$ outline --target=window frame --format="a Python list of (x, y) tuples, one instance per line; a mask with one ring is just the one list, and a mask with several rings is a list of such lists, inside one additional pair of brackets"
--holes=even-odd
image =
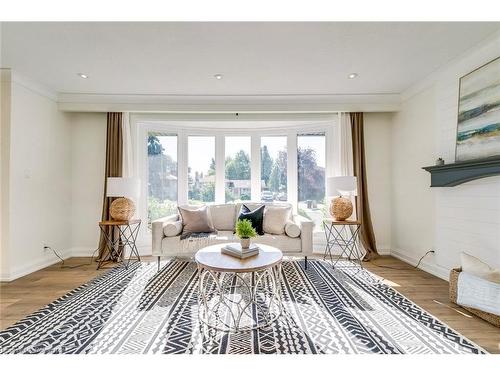
[[(225, 204), (225, 136), (251, 136), (251, 201), (260, 201), (261, 155), (261, 137), (287, 136), (287, 188), (288, 202), (292, 204), (293, 212), (297, 213), (298, 202), (297, 135), (312, 132), (325, 133), (325, 176), (333, 175), (335, 160), (338, 159), (337, 150), (333, 150), (334, 138), (337, 134), (338, 116), (332, 114), (297, 120), (271, 120), (261, 119), (251, 120), (259, 126), (242, 126), (240, 121), (212, 115), (201, 115), (186, 119), (177, 118), (164, 114), (137, 114), (130, 115), (130, 120), (133, 131), (133, 141), (136, 152), (135, 173), (143, 181), (148, 181), (147, 154), (147, 136), (149, 132), (160, 132), (177, 135), (178, 189), (178, 205), (188, 204), (188, 136), (215, 136), (215, 161), (216, 165), (215, 204)], [(147, 219), (147, 184), (141, 183), (141, 200), (137, 202), (139, 217)]]

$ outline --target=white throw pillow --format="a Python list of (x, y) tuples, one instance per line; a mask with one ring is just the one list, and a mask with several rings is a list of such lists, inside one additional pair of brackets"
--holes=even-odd
[(290, 220), (288, 220), (285, 225), (285, 232), (287, 236), (294, 238), (299, 237), (301, 233), (301, 229), (300, 228), (297, 224)]
[(164, 233), (165, 236), (169, 237), (173, 237), (179, 235), (182, 231), (183, 228), (182, 221), (178, 220), (180, 221), (170, 222), (165, 225), (163, 229)]
[(461, 266), (463, 271), (468, 273), (495, 283), (500, 283), (500, 270), (491, 268), (490, 266), (479, 259), (475, 257), (464, 252), (462, 252), (460, 256), (461, 258)]
[(290, 207), (279, 207), (267, 206), (264, 213), (263, 224), (263, 229), (265, 233), (274, 234), (283, 234), (285, 231), (285, 226), (290, 216)]
[(218, 231), (233, 231), (235, 227), (235, 220), (236, 204), (222, 204), (220, 205), (213, 205), (209, 206), (210, 215), (214, 228)]

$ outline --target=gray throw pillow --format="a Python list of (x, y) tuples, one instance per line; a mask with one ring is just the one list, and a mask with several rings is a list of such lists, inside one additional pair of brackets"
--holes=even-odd
[(203, 206), (197, 209), (191, 209), (180, 207), (178, 207), (179, 212), (183, 223), (183, 233), (202, 233), (213, 232), (213, 228), (210, 222), (207, 206)]

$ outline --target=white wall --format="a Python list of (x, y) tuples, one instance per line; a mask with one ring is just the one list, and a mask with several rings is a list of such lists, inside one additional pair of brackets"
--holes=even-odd
[(500, 32), (438, 71), (403, 94), (403, 102), (400, 111), (394, 117), (392, 140), (393, 160), (393, 207), (392, 211), (393, 243), (393, 254), (410, 262), (414, 262), (429, 249), (435, 249), (436, 255), (425, 259), (424, 269), (446, 279), (450, 269), (459, 265), (459, 252), (465, 251), (480, 258), (494, 266), (500, 266), (500, 176), (478, 180), (454, 187), (429, 189), (430, 175), (419, 168), (428, 165), (433, 165), (436, 158), (443, 157), (447, 163), (454, 162), (455, 139), (458, 107), (458, 90), (459, 78), (500, 55)]
[(8, 239), (6, 246), (2, 246), (2, 252), (7, 252), (8, 267), (2, 270), (2, 279), (11, 279), (31, 272), (57, 261), (56, 257), (50, 252), (43, 249), (44, 244), (51, 246), (65, 256), (70, 246), (70, 215), (71, 199), (70, 130), (67, 120), (68, 115), (58, 110), (54, 94), (20, 77), (12, 75), (10, 118), (9, 171), (6, 177), (9, 191), (8, 206), (2, 219), (8, 221)]
[(98, 223), (101, 218), (105, 168), (106, 136), (106, 113), (70, 113), (71, 131), (71, 168), (72, 172), (71, 187), (72, 204), (71, 209), (71, 238), (72, 254), (84, 256), (92, 253), (98, 247), (99, 233)]
[(394, 115), (394, 124), (392, 130), (392, 206), (391, 210), (392, 232), (392, 253), (397, 255), (410, 262), (422, 256), (425, 252), (434, 248), (434, 242), (433, 238), (435, 211), (433, 199), (433, 193), (429, 187), (430, 178), (427, 172), (421, 169), (422, 166), (432, 165), (435, 158), (434, 144), (435, 112), (434, 95), (433, 90), (429, 89), (418, 94), (411, 99), (402, 103), (401, 111)]
[(367, 174), (368, 192), (370, 208), (377, 247), (380, 254), (389, 254), (391, 249), (391, 176), (392, 172), (391, 167), (391, 137), (393, 113), (364, 113), (365, 152), (365, 156), (367, 167)]
[(10, 272), (9, 247), (9, 220), (8, 211), (4, 208), (8, 207), (9, 197), (9, 172), (10, 150), (10, 134), (11, 80), (10, 70), (4, 69), (0, 69), (0, 255), (0, 261), (1, 265), (0, 269), (1, 275), (6, 275)]

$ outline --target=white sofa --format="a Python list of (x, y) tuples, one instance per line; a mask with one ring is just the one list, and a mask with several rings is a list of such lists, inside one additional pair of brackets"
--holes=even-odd
[[(158, 265), (161, 256), (183, 256), (188, 257), (193, 256), (201, 247), (220, 243), (237, 242), (238, 238), (234, 234), (234, 227), (240, 211), (241, 203), (231, 203), (216, 205), (208, 205), (209, 216), (215, 231), (206, 238), (194, 238), (181, 239), (182, 222), (180, 216), (175, 214), (152, 221), (152, 255), (158, 257)], [(285, 233), (280, 235), (267, 233), (254, 239), (253, 242), (271, 245), (277, 247), (286, 255), (304, 256), (307, 263), (307, 256), (312, 254), (313, 228), (313, 222), (301, 216), (292, 214), (291, 204), (285, 203), (244, 203), (251, 211), (263, 204), (267, 206), (290, 206), (290, 221), (294, 222), (300, 229), (300, 234), (296, 237), (289, 236)]]

